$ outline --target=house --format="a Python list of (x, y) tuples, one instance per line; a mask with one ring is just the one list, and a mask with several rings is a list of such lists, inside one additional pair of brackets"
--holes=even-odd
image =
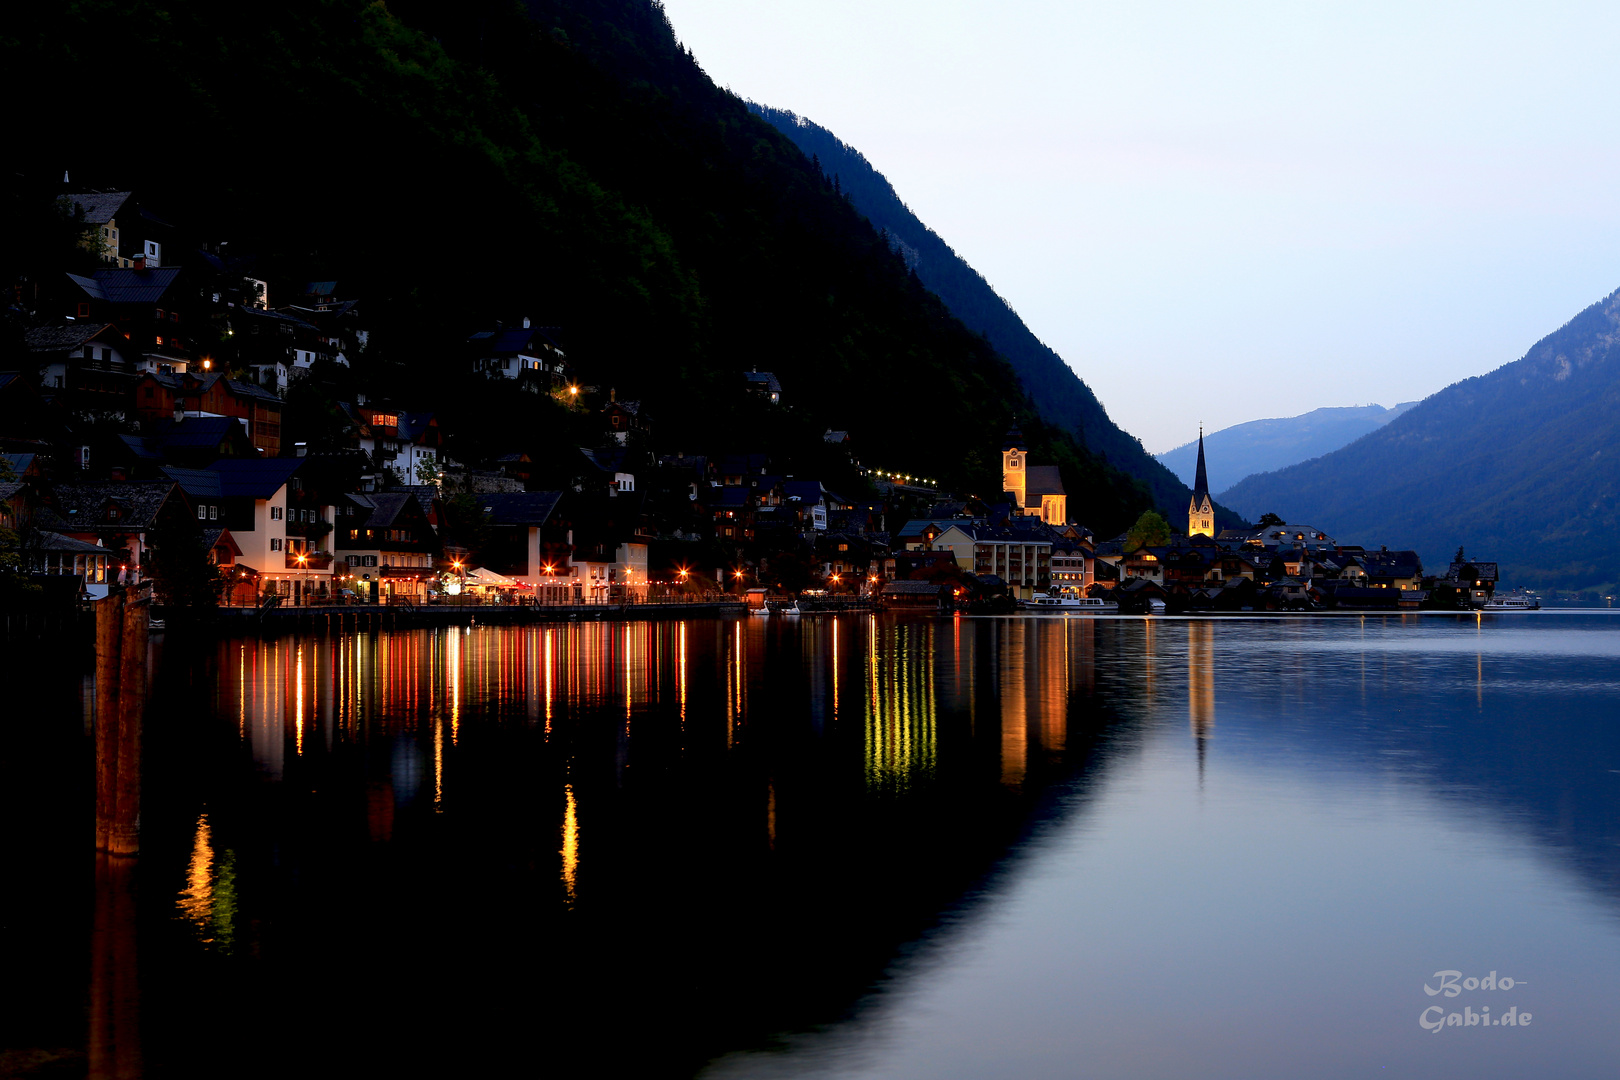
[(254, 447), (265, 457), (279, 457), (282, 448), (281, 433), (282, 402), (275, 394), (254, 384), (229, 379), (218, 373), (168, 375), (147, 373), (137, 381), (134, 391), (135, 413), (143, 420), (173, 419), (178, 416), (229, 416), (242, 422)]
[(234, 417), (186, 415), (179, 420), (163, 420), (152, 422), (157, 429), (152, 435), (119, 435), (104, 448), (97, 447), (97, 456), (107, 467), (131, 477), (152, 472), (166, 464), (200, 469), (223, 457), (255, 459), (260, 456), (248, 437), (246, 426)]
[(1316, 527), (1282, 524), (1257, 530), (1250, 535), (1249, 543), (1270, 549), (1282, 547), (1299, 547), (1308, 550), (1331, 549), (1336, 547), (1335, 540)]
[(1421, 560), (1416, 551), (1410, 550), (1391, 551), (1386, 548), (1376, 552), (1362, 552), (1356, 559), (1361, 573), (1356, 575), (1368, 587), (1407, 591), (1416, 590), (1421, 587), (1424, 576)]
[(1460, 548), (1457, 554), (1449, 565), (1444, 580), (1467, 598), (1467, 605), (1474, 608), (1480, 608), (1492, 598), (1499, 577), (1498, 564), (1494, 562), (1484, 562), (1466, 558)]
[(435, 412), (408, 412), (395, 409), (363, 405), (355, 408), (352, 413), (358, 421), (358, 447), (369, 455), (376, 467), (394, 470), (402, 484), (411, 485), (436, 479), (448, 463), (442, 452), (442, 433)]
[(709, 476), (711, 485), (726, 486), (735, 486), (747, 484), (751, 478), (764, 476), (767, 472), (767, 458), (765, 454), (750, 454), (726, 455), (710, 461)]
[(239, 574), (243, 565), (257, 573), (264, 593), (281, 595), (294, 604), (333, 595), (333, 553), (331, 543), (336, 507), (328, 497), (305, 486), (299, 473), (305, 462), (301, 459), (244, 459), (227, 458), (200, 470), (167, 466), (161, 471), (180, 485), (197, 508), (197, 520), (229, 531), (238, 553), (235, 557)]
[[(579, 449), (587, 464), (587, 490), (601, 490), (611, 497), (634, 493), (636, 489), (635, 475), (631, 470), (632, 452), (620, 445), (603, 449)], [(596, 486), (591, 483), (591, 476), (597, 480)]]
[(60, 201), (68, 212), (92, 228), (83, 245), (110, 267), (132, 268), (139, 264), (152, 268), (162, 267), (166, 244), (172, 247), (174, 227), (149, 210), (129, 191), (115, 192), (83, 192), (64, 195)]
[(1000, 523), (961, 521), (941, 522), (942, 528), (931, 542), (933, 550), (951, 550), (960, 569), (976, 576), (993, 575), (1002, 579), (1017, 598), (1030, 600), (1037, 591), (1045, 592), (1051, 586), (1051, 560), (1054, 541), (1054, 532), (1036, 518), (1012, 518)]
[(775, 373), (753, 370), (744, 374), (747, 391), (773, 404), (781, 404), (782, 387)]
[(416, 495), (410, 492), (386, 492), (369, 494), (351, 493), (337, 498), (334, 552), (340, 563), (338, 571), (346, 586), (368, 603), (384, 603), (395, 600), (425, 601), (430, 588), (436, 588), (436, 565), (439, 548), (438, 536)]
[(326, 336), (317, 326), (289, 312), (245, 307), (232, 308), (229, 321), (231, 343), (236, 353), (235, 368), (250, 373), (254, 384), (283, 397), (292, 379), (306, 376), (315, 363), (333, 360), (333, 351)]
[(638, 400), (618, 401), (615, 392), (610, 390), (610, 402), (602, 409), (604, 422), (608, 437), (619, 446), (627, 446), (632, 436), (639, 438), (651, 434), (643, 403)]
[(42, 504), (33, 516), (36, 527), (101, 546), (111, 554), (110, 565), (123, 582), (134, 583), (143, 579), (156, 539), (155, 534), (168, 529), (184, 533), (195, 529), (197, 520), (186, 493), (170, 478), (147, 482), (91, 481), (55, 484), (43, 494)]
[(521, 327), (477, 332), (468, 338), (472, 370), (487, 377), (517, 380), (524, 388), (536, 391), (559, 388), (566, 383), (566, 356), (559, 342), (559, 327), (532, 327), (529, 318), (523, 318)]
[(1085, 596), (1090, 586), (1095, 583), (1093, 545), (1088, 539), (1077, 536), (1064, 536), (1053, 541), (1050, 563), (1051, 588), (1059, 590), (1064, 594), (1074, 596)]
[(138, 266), (128, 268), (95, 270), (91, 275), (67, 274), (69, 315), (76, 321), (112, 322), (128, 343), (124, 351), (142, 370), (183, 375), (192, 366), (194, 357), (192, 329), (194, 319), (201, 326), (195, 292), (187, 289), (182, 268)]
[(904, 607), (936, 609), (945, 604), (952, 592), (952, 587), (944, 583), (915, 580), (890, 581), (883, 585), (881, 592), (882, 599), (891, 607)]
[[(37, 360), (41, 387), (53, 390), (63, 390), (89, 384), (96, 373), (107, 372), (129, 377), (135, 373), (137, 358), (130, 348), (127, 338), (114, 324), (107, 322), (73, 320), (55, 324), (30, 328), (24, 332), (24, 345)], [(132, 380), (126, 379), (118, 381), (119, 392), (126, 393)]]

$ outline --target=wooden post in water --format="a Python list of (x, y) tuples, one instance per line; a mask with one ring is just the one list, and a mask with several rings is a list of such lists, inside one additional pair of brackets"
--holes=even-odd
[(109, 854), (125, 856), (138, 854), (142, 724), (146, 696), (147, 654), (151, 597), (145, 589), (114, 590), (96, 605), (96, 848)]

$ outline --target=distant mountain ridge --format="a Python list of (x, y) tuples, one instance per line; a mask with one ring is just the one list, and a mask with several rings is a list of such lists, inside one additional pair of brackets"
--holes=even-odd
[(1610, 591), (1620, 584), (1620, 369), (1620, 293), (1615, 291), (1530, 348), (1524, 357), (1487, 374), (1456, 383), (1430, 396), (1396, 419), (1333, 453), (1275, 472), (1248, 477), (1225, 493), (1232, 505), (1249, 514), (1272, 513), (1323, 527), (1341, 541), (1417, 548), (1429, 568), (1442, 566), (1461, 544), (1475, 557), (1499, 562), (1508, 585)]
[[(749, 108), (792, 140), (808, 156), (812, 157), (858, 210), (876, 226), (929, 290), (939, 297), (959, 320), (983, 335), (1014, 368), (1044, 420), (1066, 430), (1078, 432), (1089, 449), (1104, 455), (1108, 463), (1145, 481), (1157, 505), (1181, 517), (1191, 496), (1190, 487), (1146, 451), (1137, 438), (1117, 427), (1089, 387), (1057, 353), (1040, 341), (989, 283), (904, 204), (888, 180), (855, 149), (824, 128), (792, 112), (749, 101)], [(1219, 507), (1216, 518), (1221, 525), (1238, 525), (1237, 516)]]
[[(1251, 474), (1273, 471), (1332, 452), (1396, 418), (1418, 402), (1411, 401), (1388, 408), (1376, 404), (1361, 406), (1320, 408), (1298, 416), (1256, 420), (1224, 428), (1204, 436), (1211, 492), (1220, 493)], [(1191, 483), (1196, 466), (1198, 444), (1195, 440), (1155, 456), (1184, 482)]]

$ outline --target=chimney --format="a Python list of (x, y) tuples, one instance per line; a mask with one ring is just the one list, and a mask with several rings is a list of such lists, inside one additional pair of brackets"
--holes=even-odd
[(522, 320), (522, 328), (527, 329), (531, 328), (531, 324), (529, 316), (525, 316)]
[(145, 270), (146, 257), (144, 253), (138, 253), (133, 256), (132, 261), (133, 268), (137, 270)]
[(184, 417), (184, 405), (183, 400), (177, 397), (175, 403), (173, 417), (175, 423), (180, 423)]
[(610, 402), (616, 402), (616, 389), (610, 387)]

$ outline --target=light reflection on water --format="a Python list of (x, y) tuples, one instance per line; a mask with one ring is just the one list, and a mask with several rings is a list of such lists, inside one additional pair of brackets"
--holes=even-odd
[[(385, 1002), (400, 1045), (457, 1026), (392, 994), (426, 956), (478, 1015), (521, 1014), (480, 1033), (488, 1071), (585, 1030), (650, 1032), (621, 1051), (651, 1073), (691, 1074), (713, 1057), (716, 1076), (1103, 1076), (1598, 1075), (1618, 1048), (1601, 1002), (1619, 1001), (1620, 819), (1620, 621), (1563, 614), (1550, 617), (1212, 620), (891, 618), (595, 623), (223, 642), (185, 678), (209, 706), (173, 764), (158, 755), (148, 861), (184, 950), (146, 953), (149, 968), (204, 955), (265, 983), (264, 1013), (227, 1009), (212, 1022), (229, 1044), (306, 1046), (272, 1008), (324, 980)], [(1494, 1043), (1439, 1040), (1416, 1027), (1423, 976), (1460, 964), (1535, 971), (1541, 1024)], [(153, 993), (148, 1015), (192, 1032), (192, 1015)], [(543, 996), (595, 980), (605, 1012), (592, 994)], [(452, 935), (464, 927), (490, 938), (474, 949)], [(158, 716), (189, 715), (163, 700)]]

